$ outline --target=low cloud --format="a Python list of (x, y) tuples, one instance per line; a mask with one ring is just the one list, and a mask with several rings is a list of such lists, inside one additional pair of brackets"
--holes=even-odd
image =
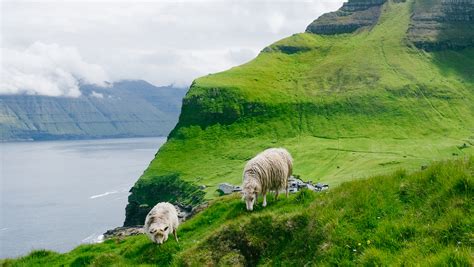
[[(0, 93), (29, 93), (74, 96), (78, 94), (77, 85), (79, 80), (100, 83), (105, 80), (142, 79), (157, 85), (167, 85), (188, 86), (195, 79), (203, 75), (219, 72), (249, 61), (265, 47), (278, 40), (305, 30), (306, 26), (323, 13), (335, 10), (341, 6), (344, 0), (144, 0), (137, 1), (129, 0), (86, 0), (82, 1), (72, 0), (4, 0), (0, 13), (2, 19), (2, 54), (9, 58), (1, 72), (9, 83), (2, 84)], [(63, 55), (61, 63), (50, 59), (51, 50)], [(20, 63), (13, 60), (18, 54), (25, 59)], [(39, 62), (29, 66), (30, 57)], [(39, 46), (45, 46), (44, 51), (33, 51)]]
[(85, 62), (76, 48), (72, 47), (62, 46), (55, 44), (47, 44), (40, 42), (36, 42), (24, 50), (19, 50), (2, 48), (3, 52), (3, 59), (1, 69), (2, 78), (0, 84), (0, 94), (28, 94), (37, 95), (56, 96), (77, 97), (81, 95), (79, 88), (79, 83), (85, 83), (96, 84), (100, 86), (106, 86), (105, 82), (109, 80), (108, 76), (101, 66)]
[(105, 96), (101, 93), (98, 93), (94, 91), (92, 91), (91, 96), (92, 97), (103, 99), (104, 97)]
[(274, 13), (269, 15), (267, 20), (268, 24), (269, 27), (272, 33), (277, 34), (280, 32), (285, 23), (286, 19), (286, 18), (283, 14), (279, 13)]

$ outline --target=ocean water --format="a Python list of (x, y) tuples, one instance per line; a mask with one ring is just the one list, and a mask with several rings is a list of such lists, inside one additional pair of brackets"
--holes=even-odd
[(25, 254), (34, 249), (47, 249), (65, 253), (81, 243), (97, 242), (105, 231), (122, 225), (125, 218), (125, 207), (127, 203), (128, 191), (145, 169), (160, 146), (165, 142), (166, 138), (133, 138), (123, 139), (7, 143), (0, 143), (0, 258), (13, 257)]

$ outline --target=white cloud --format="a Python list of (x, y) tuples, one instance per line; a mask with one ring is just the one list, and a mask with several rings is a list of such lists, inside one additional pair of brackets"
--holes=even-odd
[(91, 96), (92, 97), (103, 99), (104, 97), (105, 96), (101, 93), (98, 93), (94, 91), (92, 91)]
[(286, 19), (284, 15), (280, 13), (274, 13), (270, 15), (267, 20), (272, 33), (276, 34), (280, 32), (286, 21)]
[(76, 97), (80, 95), (79, 86), (80, 82), (95, 84), (102, 86), (106, 86), (105, 82), (108, 78), (106, 73), (100, 66), (88, 63), (83, 60), (76, 48), (72, 47), (63, 47), (56, 44), (45, 44), (40, 42), (36, 42), (23, 51), (3, 48), (3, 55), (1, 67), (1, 72), (2, 78), (0, 84), (0, 94), (16, 94), (20, 93), (33, 94), (52, 96), (59, 96)]
[[(53, 1), (49, 0), (25, 1), (16, 0), (4, 1), (1, 13), (3, 46), (4, 56), (12, 51), (24, 50), (37, 41), (47, 44), (55, 43), (62, 47), (76, 47), (85, 62), (91, 62), (108, 74), (112, 81), (123, 79), (144, 79), (156, 85), (189, 85), (192, 80), (200, 76), (225, 70), (250, 60), (267, 45), (295, 33), (304, 31), (306, 26), (323, 13), (337, 9), (344, 0), (175, 0), (134, 1), (130, 0), (72, 1)], [(46, 83), (52, 79), (46, 79), (43, 87), (52, 87)], [(87, 71), (81, 68), (80, 74)]]

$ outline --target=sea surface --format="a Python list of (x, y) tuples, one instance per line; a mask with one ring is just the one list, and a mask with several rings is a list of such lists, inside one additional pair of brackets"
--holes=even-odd
[(166, 138), (133, 138), (121, 139), (66, 141), (0, 143), (0, 258), (13, 257), (26, 254), (34, 249), (44, 249), (65, 252), (82, 243), (90, 243), (100, 241), (102, 235), (105, 231), (122, 225), (125, 218), (125, 207), (127, 203), (128, 191), (150, 163), (159, 147), (165, 142)]

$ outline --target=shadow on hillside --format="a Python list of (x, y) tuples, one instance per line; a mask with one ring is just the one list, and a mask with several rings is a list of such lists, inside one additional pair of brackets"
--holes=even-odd
[(457, 50), (448, 50), (433, 52), (434, 58), (434, 62), (439, 68), (443, 74), (443, 76), (447, 76), (452, 74), (456, 74), (462, 78), (463, 82), (474, 83), (474, 47)]

